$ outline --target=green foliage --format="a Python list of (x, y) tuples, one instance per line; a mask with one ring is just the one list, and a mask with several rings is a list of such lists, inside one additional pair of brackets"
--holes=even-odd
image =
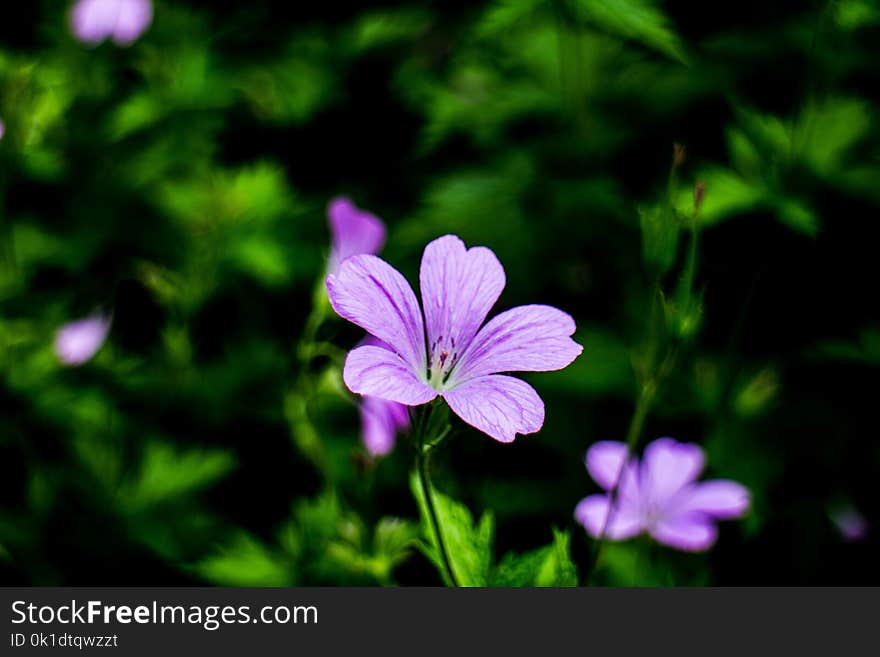
[[(492, 560), (492, 549), (494, 529), (494, 518), (490, 512), (484, 513), (477, 524), (467, 507), (434, 490), (433, 499), (438, 521), (456, 581), (460, 586), (475, 587), (488, 585)], [(416, 474), (412, 474), (410, 485), (418, 504), (426, 541), (421, 547), (426, 556), (431, 560), (446, 579), (445, 568), (436, 534), (429, 514), (426, 500)]]
[[(638, 402), (650, 398), (639, 441), (671, 434), (707, 448), (707, 475), (740, 480), (753, 492), (753, 510), (743, 523), (726, 523), (712, 556), (676, 555), (634, 542), (611, 544), (593, 581), (603, 584), (711, 584), (738, 580), (802, 583), (848, 581), (877, 567), (854, 546), (842, 546), (823, 510), (840, 498), (871, 517), (876, 459), (870, 386), (880, 359), (874, 244), (869, 235), (880, 204), (876, 39), (880, 8), (875, 0), (700, 7), (652, 0), (487, 0), (469, 5), (368, 3), (347, 7), (156, 1), (153, 24), (131, 47), (82, 45), (70, 33), (67, 3), (22, 3), (4, 13), (0, 44), (0, 580), (23, 583), (306, 585), (429, 583), (415, 546), (439, 566), (435, 537), (409, 495), (409, 437), (385, 458), (370, 457), (360, 443), (357, 404), (341, 378), (345, 355), (363, 334), (337, 318), (326, 298), (327, 202), (341, 194), (384, 219), (389, 237), (382, 255), (416, 284), (422, 248), (447, 232), (492, 249), (504, 265), (507, 284), (495, 310), (528, 303), (550, 303), (573, 315), (584, 354), (563, 371), (524, 375), (546, 403), (543, 430), (498, 446), (453, 417), (453, 433), (433, 464), (447, 494), (436, 494), (459, 580), (470, 585), (572, 585), (589, 564), (587, 544), (570, 511), (591, 490), (582, 455), (596, 440), (623, 439)], [(52, 347), (58, 327), (98, 310), (114, 316), (109, 338), (93, 358), (78, 368), (62, 365)]]
[(571, 4), (575, 12), (608, 33), (639, 42), (677, 60), (684, 60), (683, 49), (679, 39), (670, 26), (668, 19), (653, 0), (573, 0)]
[(137, 511), (147, 507), (169, 502), (198, 490), (219, 479), (233, 467), (234, 461), (230, 454), (217, 450), (190, 450), (182, 452), (162, 443), (154, 442), (147, 445), (143, 458), (140, 472), (130, 480), (123, 483), (119, 490), (117, 500), (127, 509)]
[[(522, 554), (509, 553), (495, 566), (493, 553), (494, 533), (494, 519), (491, 513), (484, 513), (477, 524), (466, 506), (435, 490), (432, 495), (442, 535), (456, 580), (458, 585), (471, 587), (490, 586), (577, 586), (577, 570), (570, 556), (570, 537), (568, 533), (553, 529), (553, 541), (550, 545)], [(419, 506), (425, 540), (421, 545), (422, 551), (436, 567), (446, 582), (447, 576), (443, 559), (418, 476), (413, 473), (410, 484)]]
[(538, 586), (569, 587), (578, 585), (577, 569), (570, 557), (570, 537), (568, 533), (553, 529), (553, 541), (550, 545), (522, 554), (508, 553), (496, 567), (492, 581), (492, 586)]

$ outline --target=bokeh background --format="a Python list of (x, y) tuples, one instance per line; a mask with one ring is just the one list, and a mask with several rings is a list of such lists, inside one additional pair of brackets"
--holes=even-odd
[[(618, 585), (879, 584), (876, 525), (879, 517), (877, 403), (880, 332), (876, 228), (880, 198), (880, 149), (876, 97), (880, 84), (880, 5), (876, 1), (691, 3), (644, 0), (510, 0), (420, 3), (155, 1), (152, 25), (133, 45), (85, 45), (71, 35), (67, 2), (45, 0), (4, 6), (0, 30), (0, 580), (5, 584), (440, 584), (438, 572), (418, 549), (419, 512), (409, 486), (414, 451), (405, 438), (388, 458), (369, 459), (360, 443), (357, 408), (340, 383), (338, 354), (302, 354), (307, 320), (318, 306), (329, 241), (325, 205), (341, 193), (383, 218), (390, 234), (383, 255), (414, 282), (423, 245), (450, 231), (497, 252), (509, 281), (498, 308), (533, 302), (554, 304), (574, 315), (585, 354), (563, 372), (527, 376), (548, 405), (544, 430), (505, 446), (461, 425), (434, 458), (434, 484), (479, 517), (494, 517), (494, 535), (475, 529), (489, 583), (541, 583), (540, 564), (565, 561), (570, 582)], [(753, 492), (753, 508), (743, 521), (724, 523), (718, 544), (706, 554), (683, 554), (640, 540), (605, 546), (599, 568), (592, 568), (593, 543), (571, 517), (578, 500), (598, 490), (583, 468), (583, 453), (596, 440), (623, 440), (633, 414), (640, 369), (657, 335), (652, 301), (679, 298), (694, 222), (699, 239), (685, 332), (673, 302), (664, 326), (681, 344), (645, 424), (641, 443), (663, 435), (701, 444), (708, 454), (707, 475), (741, 480)], [(51, 347), (57, 327), (98, 310), (113, 314), (110, 337), (95, 358), (78, 368), (61, 365)], [(361, 339), (358, 330), (328, 316), (317, 329), (317, 338), (345, 350)], [(703, 183), (706, 195), (693, 221), (693, 189)], [(674, 167), (674, 143), (687, 149)]]

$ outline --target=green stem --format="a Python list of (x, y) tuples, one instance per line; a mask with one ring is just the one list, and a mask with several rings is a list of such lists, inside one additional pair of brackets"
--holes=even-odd
[(427, 509), (433, 532), (449, 583), (454, 587), (458, 585), (445, 542), (433, 498), (433, 490), (429, 475), (429, 451), (433, 445), (438, 444), (436, 440), (426, 445), (425, 434), (429, 423), (430, 407), (419, 418), (416, 429), (417, 449), (416, 463), (418, 476), (420, 485)]
[(630, 458), (630, 454), (635, 450), (650, 408), (656, 395), (657, 387), (655, 383), (648, 382), (641, 387), (635, 410), (630, 422), (627, 433), (626, 442), (627, 449), (625, 458), (621, 465), (615, 478), (615, 482), (609, 494), (609, 510), (596, 543), (589, 579), (593, 577), (597, 570), (605, 543), (608, 529), (612, 520), (619, 487), (626, 465)]

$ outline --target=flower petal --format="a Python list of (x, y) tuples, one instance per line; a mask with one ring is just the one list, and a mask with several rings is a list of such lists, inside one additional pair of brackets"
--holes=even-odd
[(378, 217), (357, 207), (349, 198), (341, 197), (332, 200), (328, 206), (328, 222), (331, 230), (332, 242), (328, 272), (336, 274), (342, 262), (353, 255), (379, 253), (387, 237), (384, 225)]
[(517, 433), (524, 434), (537, 432), (542, 427), (544, 419), (544, 404), (534, 389), (524, 381), (508, 376), (493, 375), (472, 379), (442, 394), (454, 412), (466, 422), (501, 442), (509, 443), (515, 439)]
[(405, 360), (415, 373), (424, 373), (426, 368), (425, 358), (424, 325), (420, 308), (411, 287), (400, 273), (380, 258), (370, 255), (355, 255), (342, 262), (337, 275), (329, 274), (326, 280), (329, 299), (334, 310), (342, 317), (352, 322), (386, 343)]
[(593, 538), (605, 537), (612, 540), (624, 540), (641, 533), (642, 527), (637, 509), (619, 500), (609, 520), (608, 515), (610, 504), (609, 495), (597, 494), (583, 499), (577, 506), (575, 512), (575, 518)]
[(435, 398), (438, 394), (436, 390), (419, 381), (407, 363), (397, 353), (375, 346), (364, 346), (353, 349), (347, 356), (343, 372), (343, 378), (347, 387), (354, 393), (372, 396), (410, 406), (424, 404)]
[(661, 520), (649, 530), (650, 535), (659, 542), (679, 550), (695, 552), (708, 550), (717, 539), (717, 529), (711, 518), (702, 514), (696, 513), (694, 514), (685, 514)]
[(549, 371), (564, 368), (582, 352), (584, 348), (569, 337), (575, 332), (575, 322), (569, 315), (553, 307), (544, 305), (527, 305), (511, 309), (496, 316), (481, 329), (462, 357), (460, 363), (453, 376), (455, 380), (465, 380), (472, 377), (495, 373), (518, 371)]
[(362, 440), (368, 452), (374, 456), (383, 456), (391, 452), (395, 444), (397, 431), (407, 428), (409, 423), (406, 407), (395, 402), (391, 402), (370, 396), (365, 396), (359, 408), (362, 427)]
[(587, 470), (595, 482), (602, 488), (609, 491), (615, 487), (622, 473), (622, 468), (628, 452), (626, 444), (618, 441), (599, 441), (591, 446), (587, 452), (585, 461)]
[(727, 519), (739, 517), (747, 510), (750, 504), (750, 494), (747, 488), (736, 482), (727, 480), (712, 480), (685, 487), (677, 496), (673, 504), (677, 512), (696, 512), (705, 514), (718, 519)]
[(117, 0), (118, 14), (112, 33), (114, 42), (121, 46), (130, 45), (145, 31), (152, 21), (152, 5), (150, 0)]
[(464, 351), (480, 327), (505, 286), (505, 274), (502, 266), (493, 252), (484, 246), (467, 249), (461, 239), (452, 234), (434, 240), (426, 246), (421, 262), (420, 283), (429, 347), (441, 341), (451, 352), (457, 349), (460, 353)]
[(691, 483), (698, 477), (704, 466), (704, 451), (696, 444), (679, 442), (671, 438), (660, 438), (649, 444), (645, 450), (641, 470), (641, 488), (646, 500), (652, 505), (658, 507), (666, 504), (685, 486)]
[(108, 336), (112, 320), (108, 316), (97, 314), (86, 318), (71, 322), (63, 326), (57, 331), (54, 342), (54, 350), (59, 360), (66, 365), (75, 366), (81, 365), (88, 361), (98, 352)]
[(71, 12), (71, 28), (74, 35), (81, 41), (88, 44), (97, 44), (109, 36), (112, 32), (116, 24), (118, 8), (113, 0), (79, 0)]

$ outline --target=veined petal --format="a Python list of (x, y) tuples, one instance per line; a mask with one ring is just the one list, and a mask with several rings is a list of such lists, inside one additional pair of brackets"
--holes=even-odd
[(378, 253), (384, 244), (386, 237), (385, 226), (378, 217), (357, 207), (349, 198), (339, 197), (332, 200), (328, 206), (328, 221), (331, 232), (332, 242), (328, 272), (335, 274), (342, 262), (353, 255)]
[(646, 447), (642, 461), (640, 486), (645, 499), (653, 506), (660, 507), (666, 504), (685, 486), (696, 480), (704, 466), (704, 451), (696, 444), (679, 442), (671, 438), (661, 438), (654, 441)]
[(575, 512), (575, 518), (594, 539), (603, 536), (612, 540), (622, 540), (630, 538), (640, 533), (642, 529), (641, 523), (637, 508), (629, 505), (618, 500), (609, 520), (608, 514), (610, 506), (609, 495), (597, 494), (583, 499), (577, 506)]
[(748, 489), (736, 482), (727, 480), (712, 480), (687, 486), (680, 491), (671, 504), (673, 514), (697, 512), (719, 519), (729, 519), (741, 516), (748, 508), (750, 504), (750, 495)]
[(427, 403), (437, 396), (437, 391), (419, 380), (405, 361), (397, 353), (375, 346), (364, 346), (353, 349), (347, 356), (343, 372), (343, 378), (347, 387), (354, 393), (373, 396), (385, 400), (397, 402), (409, 406), (413, 406)]
[(386, 262), (373, 255), (357, 255), (349, 258), (341, 264), (337, 275), (329, 274), (326, 280), (328, 295), (332, 306), (338, 314), (385, 342), (404, 359), (414, 373), (422, 374), (425, 370), (424, 322), (414, 292), (403, 276)]
[(497, 315), (480, 330), (464, 354), (453, 375), (455, 380), (465, 380), (469, 378), (493, 373), (519, 371), (549, 371), (564, 368), (582, 352), (584, 348), (569, 337), (575, 332), (575, 322), (569, 315), (553, 307), (544, 305), (527, 305), (514, 308)]
[(505, 274), (502, 266), (493, 252), (484, 246), (467, 249), (461, 239), (451, 234), (434, 240), (426, 246), (421, 262), (420, 283), (429, 347), (441, 342), (451, 355), (456, 349), (462, 354), (480, 327), (505, 286)]
[(680, 550), (695, 552), (704, 551), (710, 548), (717, 539), (717, 528), (711, 518), (702, 514), (686, 514), (662, 519), (649, 529), (650, 535), (659, 542)]
[(491, 375), (472, 379), (450, 390), (443, 392), (443, 396), (453, 411), (467, 423), (482, 431), (498, 441), (508, 443), (514, 440), (517, 433), (526, 434), (537, 432), (542, 427), (544, 419), (544, 404), (534, 389), (523, 381), (509, 376)]
[(117, 0), (118, 14), (112, 33), (113, 39), (118, 45), (128, 45), (132, 43), (145, 31), (152, 21), (152, 5), (150, 0)]
[(362, 428), (362, 440), (368, 452), (374, 456), (382, 456), (391, 452), (395, 445), (397, 432), (408, 427), (408, 418), (406, 407), (400, 404), (365, 395), (359, 408)]

